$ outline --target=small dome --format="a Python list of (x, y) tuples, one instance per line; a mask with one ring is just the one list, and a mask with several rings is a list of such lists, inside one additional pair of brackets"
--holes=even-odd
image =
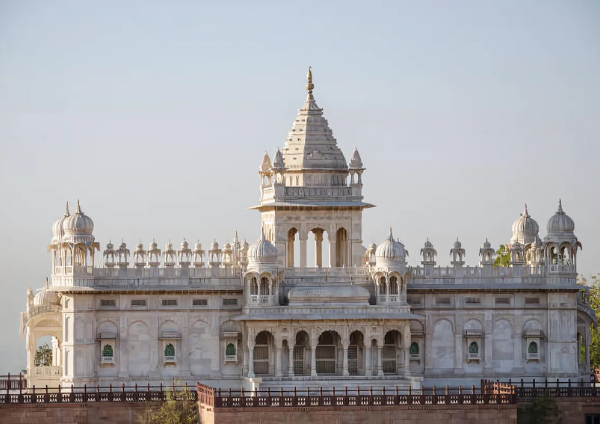
[(197, 242), (195, 245), (195, 250), (199, 251), (200, 250), (202, 249), (202, 246), (200, 242)]
[(524, 211), (517, 220), (513, 223), (512, 228), (513, 235), (510, 241), (513, 243), (517, 241), (522, 244), (526, 244), (534, 242), (538, 236), (539, 230), (539, 226), (537, 222), (528, 214), (527, 205), (525, 205)]
[(189, 247), (189, 243), (184, 239), (180, 246), (181, 249), (188, 249)]
[(397, 261), (404, 262), (407, 255), (404, 245), (400, 242), (393, 239), (392, 231), (390, 227), (390, 233), (389, 238), (379, 245), (376, 250), (375, 254), (377, 263), (382, 259), (386, 261)]
[(127, 248), (127, 247), (126, 243), (122, 241), (119, 246), (119, 249), (122, 250), (126, 250)]
[(149, 250), (154, 250), (158, 249), (158, 246), (154, 239), (149, 245)]
[(230, 243), (226, 243), (224, 247), (225, 250), (231, 250), (232, 247)]
[(424, 244), (424, 248), (433, 248), (433, 245), (429, 240), (428, 238)]
[(559, 200), (558, 210), (549, 220), (547, 224), (547, 230), (548, 234), (561, 233), (573, 233), (575, 228), (575, 224), (573, 220), (563, 211), (561, 201)]
[(166, 251), (172, 251), (173, 249), (173, 244), (171, 242), (167, 242), (169, 243), (166, 243), (165, 248)]
[(142, 243), (138, 243), (136, 246), (136, 251), (141, 252), (139, 251), (143, 251), (143, 245)]
[(219, 248), (219, 246), (218, 241), (217, 243), (215, 239), (211, 244), (211, 250), (218, 250)]
[(491, 248), (491, 244), (488, 240), (487, 237), (485, 242), (484, 242), (482, 247), (485, 249), (487, 249)]
[(249, 244), (246, 240), (245, 238), (244, 241), (242, 245), (242, 247), (245, 251), (246, 250), (249, 248)]
[(375, 243), (371, 243), (368, 248), (370, 250), (376, 250), (377, 246)]
[(356, 147), (349, 163), (349, 168), (352, 169), (361, 169), (363, 168), (363, 164), (359, 153)]
[(107, 243), (106, 248), (106, 250), (114, 250), (114, 244), (112, 244), (109, 240), (109, 243)]
[(56, 305), (60, 305), (61, 301), (60, 297), (56, 291), (45, 289), (35, 295), (33, 303), (34, 303), (34, 306)]
[(457, 249), (461, 249), (462, 247), (462, 246), (461, 242), (457, 239), (454, 243), (454, 248)]
[(77, 208), (76, 212), (68, 217), (63, 223), (63, 227), (65, 234), (72, 235), (91, 235), (93, 231), (94, 224), (91, 218), (83, 213), (80, 207), (79, 201), (78, 200)]
[(64, 222), (70, 215), (68, 203), (67, 201), (66, 205), (66, 209), (64, 215), (59, 218), (58, 220), (53, 223), (52, 229), (53, 235), (52, 239), (52, 243), (55, 243), (61, 240), (64, 234), (64, 231), (63, 226)]
[(277, 261), (278, 251), (276, 247), (269, 241), (265, 237), (263, 233), (256, 243), (250, 246), (248, 252), (248, 256), (249, 262), (254, 263), (262, 263), (275, 264)]

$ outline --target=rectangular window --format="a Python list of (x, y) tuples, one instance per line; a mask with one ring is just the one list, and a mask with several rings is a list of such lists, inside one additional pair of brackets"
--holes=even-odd
[(226, 306), (230, 306), (239, 304), (237, 299), (223, 299), (223, 305)]
[(495, 304), (498, 305), (510, 305), (510, 298), (496, 298), (495, 300)]
[(451, 303), (451, 301), (449, 297), (440, 297), (435, 300), (436, 305), (450, 305)]
[(136, 307), (143, 306), (147, 306), (147, 300), (145, 299), (132, 299), (131, 302), (131, 306), (138, 306)]
[(539, 305), (540, 303), (539, 298), (526, 298), (525, 300), (525, 304), (528, 305)]
[(116, 300), (112, 299), (101, 299), (100, 302), (100, 306), (104, 307), (113, 306), (113, 307), (116, 306)]
[(585, 424), (600, 424), (600, 415), (596, 414), (586, 414), (585, 419), (586, 419)]
[(207, 306), (208, 304), (208, 299), (193, 299), (193, 303), (192, 301), (193, 306)]
[(481, 298), (470, 297), (466, 297), (468, 298), (465, 298), (465, 303), (468, 304), (481, 304)]
[(162, 306), (177, 306), (178, 304), (177, 300), (175, 299), (163, 299), (162, 302)]
[(421, 305), (421, 298), (409, 298), (408, 301), (409, 304), (414, 305)]

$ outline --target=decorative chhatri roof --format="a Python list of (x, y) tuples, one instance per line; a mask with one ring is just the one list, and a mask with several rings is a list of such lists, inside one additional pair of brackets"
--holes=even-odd
[(313, 95), (314, 84), (312, 78), (312, 73), (309, 67), (306, 88), (308, 92), (306, 100), (291, 128), (282, 151), (283, 160), (288, 171), (318, 169), (347, 170), (348, 166), (342, 152), (339, 148), (327, 121), (323, 116), (323, 109), (319, 108)]

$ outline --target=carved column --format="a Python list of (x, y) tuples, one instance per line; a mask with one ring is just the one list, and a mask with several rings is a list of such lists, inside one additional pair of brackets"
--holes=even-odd
[(294, 376), (293, 353), (294, 349), (294, 345), (288, 339), (288, 374), (289, 378)]
[[(345, 376), (349, 376), (348, 361), (349, 336), (345, 335), (344, 335), (342, 340), (343, 354), (342, 375)], [(344, 332), (347, 333), (347, 331)]]
[(254, 371), (253, 356), (254, 343), (250, 342), (248, 344), (248, 377), (251, 378), (255, 377)]
[(330, 262), (329, 266), (332, 268), (337, 267), (338, 265), (336, 260), (337, 256), (336, 241), (335, 234), (329, 236), (329, 262)]
[(410, 373), (410, 356), (411, 334), (410, 327), (407, 323), (404, 328), (404, 342), (403, 340), (404, 348), (404, 375), (409, 377)]
[(372, 349), (372, 340), (369, 339), (368, 343), (369, 344), (365, 346), (365, 368), (364, 366), (365, 372), (365, 376), (371, 376), (372, 374), (372, 361), (371, 357)]
[(315, 238), (315, 266), (318, 267), (322, 267), (323, 263), (322, 258), (323, 257), (322, 250), (323, 235), (323, 231), (312, 230)]
[(316, 367), (316, 350), (318, 342), (318, 338), (311, 338), (311, 376), (317, 376)]
[(300, 238), (300, 267), (304, 269), (307, 265), (307, 237), (305, 236)]
[(378, 341), (377, 347), (378, 353), (377, 373), (378, 376), (382, 376), (384, 375), (383, 371), (382, 362), (382, 357), (383, 345)]
[(277, 377), (281, 377), (282, 375), (281, 369), (282, 359), (282, 353), (281, 340), (278, 344), (278, 346), (276, 343), (275, 352), (275, 376)]

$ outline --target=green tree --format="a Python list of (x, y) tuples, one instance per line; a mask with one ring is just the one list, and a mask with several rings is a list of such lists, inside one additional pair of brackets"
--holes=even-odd
[(52, 350), (47, 342), (41, 346), (38, 347), (35, 353), (34, 358), (34, 366), (38, 367), (39, 366), (52, 366)]
[[(593, 368), (600, 367), (600, 332), (597, 325), (596, 328), (591, 328), (590, 355), (590, 366)], [(590, 298), (590, 306), (594, 311), (597, 318), (600, 318), (600, 279), (596, 276), (591, 276), (592, 282), (589, 290)]]
[(508, 267), (510, 264), (510, 252), (507, 245), (500, 245), (498, 250), (496, 252), (496, 257), (493, 264), (493, 267), (497, 267), (499, 266), (504, 267)]
[(138, 416), (138, 424), (194, 424), (199, 422), (198, 413), (198, 407), (196, 402), (193, 397), (191, 392), (187, 388), (179, 392), (167, 391), (167, 401), (151, 405)]

